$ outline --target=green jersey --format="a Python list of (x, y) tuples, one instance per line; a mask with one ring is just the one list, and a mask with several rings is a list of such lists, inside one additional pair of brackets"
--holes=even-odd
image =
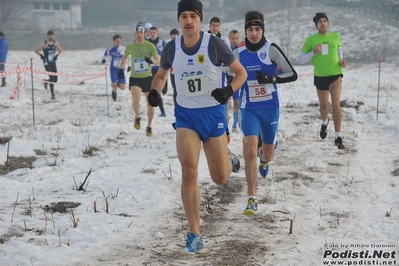
[(341, 47), (341, 43), (339, 34), (334, 32), (329, 32), (324, 36), (317, 33), (308, 37), (305, 42), (303, 46), (301, 51), (306, 54), (307, 54), (314, 50), (317, 44), (322, 44), (322, 52), (315, 54), (312, 58), (312, 62), (314, 66), (314, 76), (321, 77), (333, 76), (341, 74), (343, 72), (342, 68), (339, 64), (338, 48)]
[(145, 57), (151, 58), (158, 55), (156, 48), (153, 44), (147, 41), (143, 41), (145, 42), (141, 44), (134, 42), (126, 46), (125, 51), (125, 55), (131, 55), (131, 62), (132, 66), (131, 71), (131, 77), (138, 78), (143, 78), (152, 76), (151, 67), (145, 60)]

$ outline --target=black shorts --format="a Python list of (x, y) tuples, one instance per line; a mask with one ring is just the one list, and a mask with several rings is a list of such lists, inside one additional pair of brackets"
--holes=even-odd
[[(47, 63), (49, 64), (45, 65), (44, 66), (46, 71), (49, 72), (57, 73), (57, 69), (56, 64)], [(53, 75), (49, 75), (49, 81), (53, 82), (57, 82), (58, 78), (58, 76)]]
[(322, 90), (329, 90), (329, 86), (340, 77), (342, 78), (343, 76), (343, 74), (339, 74), (339, 75), (330, 76), (326, 77), (320, 77), (314, 76), (314, 85), (315, 85), (317, 89)]
[(132, 86), (136, 86), (141, 88), (142, 92), (150, 92), (151, 88), (151, 85), (153, 78), (151, 75), (150, 77), (140, 78), (138, 78), (130, 77), (129, 82), (129, 91)]

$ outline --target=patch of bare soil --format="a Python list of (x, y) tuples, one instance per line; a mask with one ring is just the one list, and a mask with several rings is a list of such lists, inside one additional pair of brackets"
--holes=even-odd
[(37, 158), (34, 156), (24, 157), (22, 156), (18, 157), (10, 156), (5, 164), (6, 165), (0, 165), (0, 175), (4, 175), (17, 169), (21, 169), (26, 168), (32, 169), (33, 167), (33, 163)]
[(43, 207), (44, 210), (48, 212), (53, 212), (64, 213), (68, 212), (68, 210), (78, 207), (81, 203), (75, 202), (62, 201), (60, 202), (52, 203)]

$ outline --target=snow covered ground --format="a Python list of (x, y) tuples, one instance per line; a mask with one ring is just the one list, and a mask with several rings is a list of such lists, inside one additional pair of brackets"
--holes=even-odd
[[(34, 115), (33, 113), (31, 80), (28, 74), (22, 76), (23, 87), (20, 91), (19, 99), (9, 100), (17, 76), (7, 76), (9, 87), (0, 89), (0, 138), (12, 137), (11, 141), (0, 145), (0, 168), (6, 162), (7, 156), (22, 157), (36, 156), (32, 168), (19, 169), (0, 176), (0, 265), (290, 265), (396, 265), (399, 242), (399, 152), (399, 66), (382, 62), (380, 85), (378, 89), (379, 65), (357, 64), (355, 68), (349, 61), (343, 80), (342, 100), (346, 101), (343, 110), (343, 131), (345, 150), (338, 150), (333, 144), (333, 130), (330, 125), (325, 141), (318, 138), (320, 123), (311, 65), (295, 67), (300, 76), (297, 82), (279, 86), (282, 102), (278, 147), (268, 178), (259, 180), (259, 212), (254, 218), (241, 215), (247, 200), (244, 170), (233, 174), (225, 186), (217, 187), (211, 181), (204, 156), (201, 157), (199, 183), (202, 198), (201, 227), (208, 253), (189, 257), (181, 256), (178, 252), (184, 244), (183, 235), (188, 229), (180, 197), (180, 181), (181, 171), (175, 149), (175, 133), (171, 125), (173, 121), (173, 102), (171, 85), (164, 99), (167, 117), (160, 117), (158, 108), (153, 126), (153, 137), (146, 137), (144, 129), (134, 130), (130, 95), (128, 91), (118, 91), (118, 101), (114, 103), (104, 95), (111, 94), (104, 77), (88, 80), (79, 85), (61, 84), (80, 80), (82, 77), (59, 77), (60, 84), (55, 86), (57, 100), (50, 100), (50, 92), (44, 89), (40, 81), (45, 75), (33, 74)], [(96, 64), (103, 51), (102, 49), (87, 51), (65, 51), (58, 61), (59, 73), (87, 75), (104, 72), (104, 65)], [(31, 52), (11, 52), (7, 69), (15, 68), (16, 64), (28, 65), (30, 56), (34, 58), (34, 69), (43, 70), (36, 55)], [(241, 133), (233, 133), (229, 148), (240, 156), (243, 166)], [(304, 29), (301, 42), (314, 29)], [(143, 128), (147, 122), (142, 98)], [(346, 38), (342, 36), (349, 49), (355, 49)], [(83, 191), (78, 189), (87, 176)], [(397, 36), (398, 28), (391, 35)], [(377, 119), (377, 95), (379, 114)], [(342, 28), (332, 28), (339, 32)]]

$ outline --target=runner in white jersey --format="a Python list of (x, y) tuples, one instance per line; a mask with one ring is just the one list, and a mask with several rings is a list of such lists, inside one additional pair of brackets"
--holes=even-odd
[[(183, 253), (194, 254), (204, 248), (204, 242), (200, 233), (200, 195), (198, 187), (198, 164), (202, 145), (207, 160), (210, 175), (214, 183), (221, 185), (226, 183), (232, 171), (236, 171), (240, 159), (228, 150), (226, 138), (226, 129), (227, 125), (225, 109), (223, 105), (243, 83), (247, 76), (245, 70), (231, 52), (229, 48), (221, 39), (200, 30), (200, 23), (202, 19), (202, 3), (198, 0), (181, 0), (178, 5), (178, 18), (182, 34), (166, 45), (163, 50), (159, 69), (152, 83), (152, 89), (148, 96), (149, 105), (156, 106), (160, 103), (159, 94), (162, 90), (167, 78), (168, 71), (172, 66), (175, 77), (177, 96), (175, 110), (175, 120), (177, 153), (182, 167), (182, 183), (181, 192), (183, 204), (189, 226), (189, 231), (186, 235), (186, 244)], [(235, 77), (229, 85), (222, 87), (222, 64), (226, 65), (235, 73)]]

